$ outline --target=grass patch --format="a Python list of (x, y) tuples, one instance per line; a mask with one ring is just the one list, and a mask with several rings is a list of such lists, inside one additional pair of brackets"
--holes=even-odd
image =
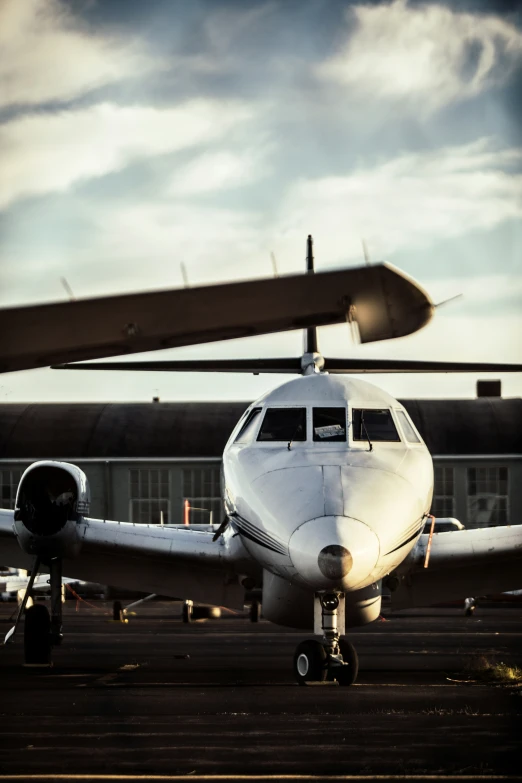
[(508, 665), (503, 662), (498, 662), (490, 659), (485, 656), (482, 656), (472, 663), (470, 674), (476, 679), (488, 682), (513, 685), (522, 684), (522, 670), (520, 667)]

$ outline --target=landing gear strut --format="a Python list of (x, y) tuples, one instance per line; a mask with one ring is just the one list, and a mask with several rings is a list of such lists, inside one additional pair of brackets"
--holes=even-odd
[[(356, 681), (358, 670), (358, 658), (354, 647), (348, 640), (341, 638), (341, 634), (344, 630), (344, 594), (331, 592), (315, 595), (315, 633), (322, 633), (322, 640), (308, 640), (298, 645), (294, 657), (294, 673), (298, 684), (305, 685), (310, 682), (337, 681), (339, 685), (350, 686)], [(342, 623), (340, 627), (339, 621), (340, 607), (342, 611)]]
[(63, 640), (62, 625), (62, 563), (61, 558), (55, 558), (50, 561), (50, 580), (49, 578), (51, 593), (51, 622), (50, 633), (52, 646), (59, 646)]

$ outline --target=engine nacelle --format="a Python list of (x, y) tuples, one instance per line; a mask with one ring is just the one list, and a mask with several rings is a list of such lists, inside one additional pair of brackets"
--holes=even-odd
[(80, 524), (83, 515), (89, 515), (90, 505), (90, 491), (87, 478), (83, 471), (73, 464), (53, 461), (41, 461), (33, 464), (23, 474), (17, 492), (15, 512), (15, 531), (22, 550), (31, 555), (39, 556), (44, 560), (60, 557), (75, 558), (81, 547)]

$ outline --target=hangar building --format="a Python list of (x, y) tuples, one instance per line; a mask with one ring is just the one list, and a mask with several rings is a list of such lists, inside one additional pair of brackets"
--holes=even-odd
[[(179, 523), (183, 521), (184, 500), (190, 501), (190, 522), (221, 522), (220, 479), (221, 454), (230, 433), (249, 403), (233, 402), (200, 403), (153, 403), (0, 404), (0, 503), (3, 508), (14, 508), (16, 489), (23, 470), (37, 459), (57, 459), (77, 463), (88, 476), (92, 494), (91, 516), (124, 521)], [(522, 399), (504, 399), (500, 397), (479, 397), (475, 399), (442, 400), (401, 400), (433, 455), (435, 468), (435, 494), (432, 512), (437, 516), (455, 516), (468, 527), (478, 527), (522, 523)]]

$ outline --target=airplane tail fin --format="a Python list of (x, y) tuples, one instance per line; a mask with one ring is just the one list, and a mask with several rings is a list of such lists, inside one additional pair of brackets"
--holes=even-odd
[[(317, 326), (311, 326), (304, 329), (303, 350), (303, 354), (313, 354), (319, 352), (318, 343)], [(306, 270), (307, 274), (314, 274), (313, 238), (308, 234), (307, 242)]]

